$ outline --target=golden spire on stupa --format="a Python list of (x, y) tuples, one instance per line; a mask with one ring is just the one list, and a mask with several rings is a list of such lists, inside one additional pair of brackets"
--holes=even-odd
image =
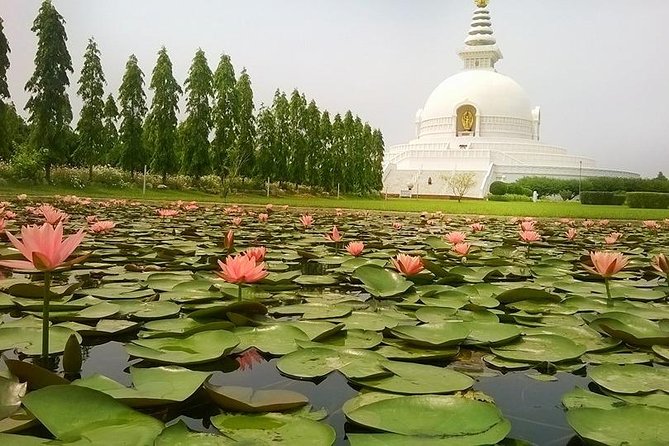
[(484, 8), (488, 6), (489, 0), (474, 0), (477, 7), (482, 8)]

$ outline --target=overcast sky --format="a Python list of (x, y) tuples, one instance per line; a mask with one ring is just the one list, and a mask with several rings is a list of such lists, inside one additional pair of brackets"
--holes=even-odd
[[(205, 50), (213, 70), (222, 52), (230, 55), (238, 73), (245, 66), (251, 76), (257, 105), (270, 102), (277, 87), (289, 92), (296, 87), (334, 114), (349, 109), (383, 131), (387, 146), (406, 142), (414, 136), (414, 116), (434, 88), (447, 77), (460, 71), (462, 64), (457, 54), (467, 33), (474, 6), (470, 0), (52, 0), (65, 20), (75, 72), (70, 81), (76, 86), (88, 37), (94, 36), (100, 47), (109, 91), (116, 95), (128, 56), (135, 53), (148, 81), (160, 46), (166, 45), (178, 80), (182, 83), (197, 47)], [(505, 58), (497, 64), (498, 71), (515, 79), (526, 89), (534, 104), (542, 107), (542, 141), (563, 146), (573, 153), (595, 158), (601, 167), (621, 168), (654, 177), (660, 169), (669, 175), (669, 59), (667, 55), (669, 4), (668, 0), (491, 0), (490, 8), (497, 40)], [(37, 39), (29, 30), (40, 5), (40, 0), (0, 0), (0, 12), (11, 47), (9, 81), (12, 98), (20, 109), (28, 99), (23, 87), (32, 73)], [(80, 104), (72, 87), (69, 92), (76, 117)]]

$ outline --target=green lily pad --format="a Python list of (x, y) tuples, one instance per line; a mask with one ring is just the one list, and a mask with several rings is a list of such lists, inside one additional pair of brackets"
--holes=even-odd
[(584, 439), (595, 444), (617, 445), (630, 444), (628, 445), (661, 446), (666, 445), (666, 441), (669, 436), (669, 410), (653, 407), (632, 405), (613, 409), (585, 408), (569, 410), (567, 414), (567, 420), (571, 427)]
[(74, 381), (72, 385), (78, 385), (103, 392), (132, 407), (143, 407), (167, 404), (184, 401), (199, 389), (211, 373), (205, 372), (199, 372), (175, 366), (166, 366), (154, 368), (139, 368), (131, 367), (130, 372), (134, 386), (129, 388), (105, 376), (97, 374)]
[(393, 335), (412, 344), (419, 346), (424, 346), (432, 348), (436, 347), (440, 348), (452, 346), (460, 344), (467, 338), (471, 331), (464, 323), (456, 322), (448, 322), (439, 324), (426, 324), (418, 326), (398, 326), (390, 330)]
[(591, 326), (627, 343), (634, 345), (645, 346), (650, 346), (658, 344), (665, 345), (669, 345), (669, 332), (661, 330), (658, 324), (643, 318), (622, 312), (610, 312), (598, 316), (590, 321)]
[(307, 335), (299, 329), (287, 324), (277, 324), (259, 327), (239, 327), (232, 331), (239, 339), (239, 344), (237, 350), (243, 351), (253, 347), (263, 352), (279, 356), (288, 354), (298, 349), (295, 340), (308, 340)]
[(239, 338), (232, 333), (222, 330), (205, 331), (183, 338), (172, 338), (138, 339), (125, 346), (129, 355), (161, 363), (186, 365), (204, 363), (214, 361), (230, 353), (239, 343)]
[(552, 362), (553, 363), (576, 360), (587, 351), (583, 345), (578, 344), (567, 338), (556, 335), (540, 335), (525, 336), (513, 343), (504, 346), (490, 349), (494, 354), (504, 359), (515, 361), (530, 363)]
[(307, 405), (309, 401), (307, 397), (300, 393), (287, 390), (256, 390), (247, 387), (229, 386), (216, 386), (206, 383), (205, 388), (210, 398), (220, 407), (225, 410), (237, 412), (248, 412), (252, 413), (261, 412), (281, 412), (293, 410)]
[(562, 396), (562, 405), (568, 410), (583, 408), (612, 409), (625, 405), (622, 401), (616, 398), (595, 393), (580, 388), (576, 388)]
[(614, 392), (624, 394), (632, 394), (650, 392), (661, 390), (669, 393), (669, 369), (662, 367), (653, 367), (644, 365), (632, 364), (623, 365), (609, 364), (605, 364), (592, 368), (589, 372), (590, 378), (602, 387)]
[[(12, 327), (4, 328), (0, 325), (0, 350), (6, 350), (15, 349), (26, 355), (31, 356), (41, 355), (42, 351), (42, 329), (31, 327)], [(81, 336), (68, 328), (55, 326), (49, 327), (49, 354), (63, 353), (68, 339), (72, 335), (76, 336), (77, 340), (81, 343)]]
[(393, 271), (374, 265), (363, 265), (355, 270), (352, 277), (361, 281), (365, 289), (374, 296), (383, 298), (396, 296), (409, 290), (414, 284), (399, 274)]
[(471, 330), (465, 342), (468, 345), (498, 345), (508, 343), (521, 336), (521, 330), (516, 326), (508, 324), (479, 322), (465, 322), (465, 326)]
[(298, 350), (280, 358), (276, 364), (277, 368), (285, 375), (299, 379), (311, 379), (325, 376), (333, 371), (338, 370), (350, 379), (375, 377), (391, 374), (388, 370), (382, 367), (382, 363), (386, 361), (384, 357), (377, 353), (365, 350), (341, 349), (324, 348), (310, 348)]
[(437, 394), (450, 393), (467, 389), (473, 385), (474, 380), (463, 374), (446, 368), (427, 365), (390, 361), (383, 364), (384, 368), (392, 373), (392, 376), (377, 378), (361, 379), (353, 380), (359, 385), (381, 391), (402, 394)]
[(91, 444), (130, 444), (140, 446), (151, 446), (163, 428), (163, 424), (153, 417), (134, 411), (105, 393), (79, 386), (68, 385), (64, 386), (50, 386), (30, 393), (24, 397), (23, 404), (56, 438), (65, 442), (87, 441)]
[(210, 433), (194, 432), (190, 431), (184, 422), (181, 420), (175, 424), (164, 429), (160, 435), (155, 440), (154, 446), (185, 446), (189, 445), (206, 446), (253, 446), (252, 442), (238, 442), (220, 435)]
[(420, 395), (386, 399), (370, 403), (354, 409), (344, 411), (347, 418), (357, 424), (373, 429), (405, 436), (405, 443), (395, 441), (389, 444), (422, 444), (422, 439), (448, 439), (452, 445), (495, 444), (505, 438), (510, 431), (511, 426), (494, 404), (455, 396), (431, 395)]
[(9, 378), (0, 376), (0, 420), (10, 416), (19, 410), (21, 406), (21, 400), (25, 395), (27, 388), (27, 383), (21, 383), (14, 377)]
[(323, 286), (334, 285), (338, 283), (337, 279), (335, 277), (327, 275), (302, 275), (292, 280), (297, 284), (305, 286)]
[(287, 414), (269, 413), (268, 414), (246, 415), (224, 414), (218, 415), (211, 418), (211, 423), (226, 436), (239, 443), (249, 442), (254, 445), (261, 446), (279, 445), (300, 446), (332, 446), (336, 439), (336, 433), (331, 426), (300, 416)]

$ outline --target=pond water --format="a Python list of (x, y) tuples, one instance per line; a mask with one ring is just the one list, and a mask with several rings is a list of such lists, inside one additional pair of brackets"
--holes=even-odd
[[(238, 386), (261, 390), (289, 390), (305, 395), (315, 411), (325, 409), (323, 421), (336, 431), (336, 446), (348, 445), (351, 433), (365, 446), (378, 431), (406, 436), (405, 444), (419, 444), (423, 434), (398, 425), (379, 424), (350, 416), (368, 411), (384, 420), (384, 401), (412, 401), (411, 396), (455, 395), (448, 404), (475, 401), (476, 409), (488, 411), (488, 422), (500, 429), (508, 445), (577, 446), (584, 444), (567, 420), (567, 413), (611, 409), (607, 416), (623, 406), (669, 420), (669, 402), (654, 394), (657, 399), (629, 402), (625, 393), (637, 393), (635, 387), (616, 394), (620, 383), (594, 378), (592, 372), (608, 367), (625, 367), (632, 378), (658, 372), (667, 383), (647, 390), (644, 379), (631, 380), (645, 392), (669, 392), (669, 324), (668, 287), (649, 263), (669, 242), (665, 233), (632, 223), (545, 221), (531, 223), (542, 239), (531, 244), (518, 240), (519, 222), (507, 219), (317, 211), (312, 225), (304, 228), (298, 211), (274, 209), (265, 223), (257, 214), (265, 209), (171, 205), (178, 212), (168, 218), (158, 217), (156, 207), (128, 202), (83, 202), (70, 200), (58, 204), (70, 214), (65, 233), (86, 225), (85, 217), (94, 214), (118, 224), (110, 233), (89, 235), (80, 248), (91, 253), (86, 262), (55, 276), (54, 291), (62, 295), (54, 301), (50, 319), (62, 331), (82, 334), (83, 378), (101, 375), (131, 387), (130, 367), (149, 368), (172, 364), (209, 373), (212, 386)], [(0, 341), (6, 356), (25, 359), (21, 336), (33, 336), (39, 326), (41, 277), (7, 272), (0, 282)], [(271, 274), (262, 282), (244, 287), (238, 304), (238, 286), (219, 279), (217, 260), (226, 258), (225, 235), (234, 231), (234, 254), (259, 245), (267, 248), (265, 264)], [(222, 412), (202, 387), (181, 403), (138, 409), (169, 425), (180, 419), (194, 432), (219, 432), (210, 419)], [(608, 248), (622, 252), (630, 263), (611, 283), (611, 299), (607, 299), (604, 283), (586, 270), (589, 252)], [(399, 274), (390, 260), (400, 252), (422, 258), (423, 271)], [(20, 215), (8, 229), (14, 233), (22, 223), (40, 223), (39, 209), (5, 202)], [(458, 254), (446, 235), (457, 231), (471, 246), (465, 258)], [(453, 427), (446, 417), (425, 429), (432, 440)], [(347, 241), (365, 241), (363, 255), (355, 259), (344, 250)], [(566, 405), (562, 402), (576, 387), (591, 391)], [(430, 412), (423, 406), (405, 420), (409, 426)], [(43, 427), (22, 431), (21, 435), (50, 436)], [(343, 241), (325, 240), (335, 225), (343, 235)], [(578, 227), (579, 237), (571, 241), (564, 235), (566, 227)], [(211, 333), (222, 336), (215, 341), (188, 341)], [(7, 243), (0, 243), (0, 257), (14, 254)], [(619, 231), (615, 244), (606, 245), (603, 237)], [(90, 332), (101, 320), (109, 325), (97, 334)], [(242, 359), (250, 350), (262, 353), (249, 362)], [(581, 435), (590, 436), (589, 423), (587, 416)]]

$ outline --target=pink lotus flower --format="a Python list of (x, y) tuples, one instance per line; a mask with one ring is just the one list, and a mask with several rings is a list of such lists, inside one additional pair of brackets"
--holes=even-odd
[(223, 241), (223, 245), (225, 249), (229, 252), (231, 252), (234, 246), (234, 234), (232, 230), (229, 230), (225, 237)]
[(669, 261), (663, 253), (656, 256), (652, 259), (651, 264), (653, 267), (655, 269), (666, 277), (669, 275)]
[(337, 208), (335, 212), (335, 216), (339, 217), (343, 216), (343, 213), (342, 209), (338, 208)]
[(264, 260), (266, 253), (266, 248), (263, 246), (259, 247), (256, 247), (248, 248), (245, 253), (247, 257), (254, 259), (255, 263), (261, 262)]
[(86, 217), (86, 222), (90, 225), (98, 221), (98, 217), (95, 215), (91, 215)]
[(471, 245), (467, 243), (459, 243), (455, 245), (454, 245), (452, 249), (454, 252), (461, 256), (465, 256), (468, 255), (471, 249)]
[(12, 220), (16, 218), (17, 214), (9, 210), (6, 210), (4, 214), (4, 218), (8, 220)]
[(273, 210), (273, 204), (269, 203), (265, 206), (265, 208), (267, 213), (271, 213)]
[(325, 239), (334, 242), (338, 242), (342, 240), (342, 236), (339, 231), (337, 227), (338, 226), (333, 226), (333, 228), (331, 232), (326, 234), (324, 234)]
[(397, 270), (406, 276), (413, 276), (421, 272), (424, 268), (421, 257), (417, 256), (412, 256), (400, 253), (396, 257), (391, 259), (394, 266)]
[(268, 221), (269, 215), (266, 213), (262, 213), (258, 214), (258, 221), (264, 223), (265, 223)]
[(511, 224), (514, 225), (518, 224), (519, 220), (519, 218), (517, 217), (512, 217), (507, 221)]
[(161, 218), (168, 218), (177, 216), (180, 212), (178, 210), (170, 209), (159, 209), (158, 208), (157, 213)]
[(660, 229), (660, 225), (655, 221), (647, 220), (649, 221), (643, 221), (643, 224), (645, 228), (653, 231), (658, 231), (656, 230)]
[(90, 230), (95, 233), (105, 233), (109, 232), (113, 229), (115, 228), (116, 224), (115, 222), (107, 220), (108, 221), (100, 221), (96, 222), (90, 226)]
[(234, 217), (232, 220), (232, 224), (236, 226), (240, 226), (242, 223), (242, 218), (240, 217)]
[(483, 230), (485, 229), (485, 225), (484, 225), (481, 223), (474, 223), (470, 225), (470, 228), (473, 233), (484, 231)]
[(534, 231), (536, 222), (532, 220), (533, 221), (524, 221), (520, 223), (520, 227), (521, 231), (526, 232)]
[(79, 257), (66, 263), (68, 258), (81, 243), (85, 235), (84, 229), (80, 230), (75, 234), (63, 240), (63, 227), (61, 222), (54, 227), (46, 222), (41, 227), (34, 225), (21, 227), (22, 240), (20, 241), (10, 233), (6, 232), (8, 238), (14, 246), (28, 260), (8, 260), (0, 261), (0, 265), (11, 269), (28, 270), (51, 271), (62, 266), (66, 266), (83, 261), (85, 257)]
[(246, 350), (240, 355), (235, 359), (239, 365), (239, 369), (243, 371), (246, 370), (251, 370), (255, 364), (263, 362), (264, 360), (263, 356), (258, 352), (258, 350), (252, 347), (252, 348)]
[(225, 262), (218, 260), (221, 271), (217, 271), (216, 274), (228, 283), (242, 284), (243, 283), (255, 283), (265, 278), (269, 274), (266, 270), (266, 266), (264, 262), (256, 263), (255, 259), (251, 258), (244, 254), (240, 254), (235, 256), (228, 256)]
[(569, 241), (573, 241), (576, 237), (577, 235), (577, 231), (573, 228), (569, 228), (569, 230), (564, 233)]
[(313, 217), (309, 214), (305, 214), (300, 217), (300, 221), (304, 228), (309, 228), (313, 225), (314, 221)]
[(542, 238), (537, 232), (533, 231), (519, 231), (519, 236), (522, 241), (526, 243), (531, 243), (541, 241)]
[(466, 238), (466, 234), (462, 232), (450, 232), (444, 236), (444, 239), (450, 243), (454, 245), (460, 244), (464, 242)]
[(199, 206), (195, 204), (188, 204), (184, 206), (183, 205), (183, 209), (189, 212), (191, 212), (199, 209)]
[(613, 232), (604, 238), (605, 242), (605, 243), (609, 245), (617, 243), (622, 236), (624, 234), (622, 234), (618, 232)]
[(19, 201), (24, 201), (28, 199), (28, 196), (25, 194), (20, 194), (15, 198)]
[(63, 212), (56, 208), (48, 204), (44, 204), (38, 208), (39, 213), (43, 216), (47, 224), (55, 225), (61, 222), (65, 223), (64, 222), (68, 220), (69, 216), (67, 213)]
[(402, 223), (398, 222), (393, 222), (393, 228), (396, 230), (401, 230), (402, 228)]
[(5, 220), (0, 218), (0, 234), (3, 233), (4, 233), (6, 225)]
[(608, 226), (610, 222), (610, 221), (605, 219), (603, 220), (599, 220), (598, 223), (599, 226), (602, 227)]
[(629, 258), (618, 252), (607, 252), (599, 251), (597, 252), (590, 252), (590, 258), (594, 267), (585, 266), (585, 268), (592, 273), (599, 275), (607, 279), (613, 276), (623, 269), (629, 262)]
[(591, 220), (584, 220), (582, 224), (584, 228), (589, 228), (594, 226), (595, 224), (595, 222)]
[(361, 241), (353, 241), (355, 242), (350, 242), (345, 248), (347, 252), (351, 255), (355, 257), (357, 257), (361, 255), (364, 249), (365, 244)]

